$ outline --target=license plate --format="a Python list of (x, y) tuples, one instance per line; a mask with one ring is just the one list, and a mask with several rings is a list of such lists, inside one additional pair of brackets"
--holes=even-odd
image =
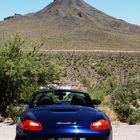
[[(76, 140), (78, 139), (76, 138), (57, 138), (57, 140)], [(47, 140), (56, 140), (54, 138), (50, 138)], [(80, 138), (78, 140), (87, 140), (84, 138)]]
[(84, 138), (77, 138), (79, 139), (75, 138), (61, 138), (57, 140), (87, 140)]
[(58, 138), (58, 140), (76, 140), (76, 138)]

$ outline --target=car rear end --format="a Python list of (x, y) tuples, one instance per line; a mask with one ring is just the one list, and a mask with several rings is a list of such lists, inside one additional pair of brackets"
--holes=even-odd
[(112, 129), (108, 119), (103, 113), (99, 111), (94, 108), (89, 107), (75, 106), (71, 105), (67, 106), (51, 105), (53, 106), (42, 107), (38, 107), (28, 112), (28, 114), (21, 116), (18, 121), (17, 126), (17, 135), (16, 140), (112, 140)]

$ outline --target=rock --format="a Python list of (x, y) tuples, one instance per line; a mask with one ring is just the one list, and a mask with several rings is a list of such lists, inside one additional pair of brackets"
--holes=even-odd
[(0, 113), (0, 122), (4, 122), (4, 119)]

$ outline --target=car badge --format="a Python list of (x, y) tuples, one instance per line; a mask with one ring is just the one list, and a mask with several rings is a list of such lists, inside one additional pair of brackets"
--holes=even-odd
[(60, 125), (76, 125), (78, 123), (76, 122), (58, 122), (55, 124)]

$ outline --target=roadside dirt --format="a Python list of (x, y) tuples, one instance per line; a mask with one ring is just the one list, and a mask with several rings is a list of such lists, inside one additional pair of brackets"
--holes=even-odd
[(130, 125), (124, 124), (120, 124), (118, 125), (113, 125), (113, 140), (140, 140), (140, 125)]
[[(71, 50), (73, 49), (69, 50), (64, 50), (66, 49), (62, 50), (64, 49), (56, 50), (49, 50), (39, 49), (40, 52), (91, 52), (95, 53), (93, 52), (102, 53), (129, 53), (127, 54), (131, 53), (129, 54), (134, 53), (135, 54), (136, 53), (140, 53), (140, 50), (95, 50), (97, 49), (91, 50), (81, 50), (83, 49), (79, 50)], [(22, 49), (26, 52), (27, 51), (27, 52), (32, 50), (29, 49), (26, 49), (26, 50)]]

